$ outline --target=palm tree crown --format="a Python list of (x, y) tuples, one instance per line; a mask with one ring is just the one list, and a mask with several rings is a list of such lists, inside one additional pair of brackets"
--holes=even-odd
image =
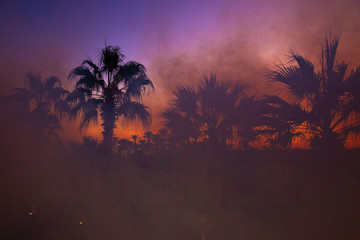
[[(253, 97), (249, 97), (244, 94), (245, 86), (238, 84), (234, 84), (230, 82), (217, 80), (215, 74), (209, 77), (205, 76), (196, 89), (191, 86), (179, 85), (173, 93), (174, 97), (169, 108), (164, 111), (163, 115), (165, 126), (170, 132), (170, 140), (180, 144), (200, 141), (220, 145), (225, 145), (227, 140), (234, 140), (239, 137), (244, 137), (243, 140), (250, 141), (250, 134), (246, 136), (241, 133), (250, 132), (252, 121), (245, 121), (244, 114), (252, 115), (252, 108), (249, 106), (255, 103)], [(247, 113), (244, 112), (245, 108), (249, 110)]]
[(26, 125), (30, 128), (32, 134), (34, 134), (39, 137), (52, 136), (58, 137), (58, 131), (62, 129), (59, 117), (56, 115), (63, 99), (68, 92), (62, 88), (60, 79), (53, 76), (49, 77), (44, 80), (41, 78), (40, 74), (33, 74), (31, 73), (26, 75), (27, 84), (27, 88), (14, 88), (11, 93), (4, 98), (9, 101), (8, 107), (14, 108), (11, 111), (15, 111), (17, 116), (22, 116), (21, 122), (27, 119), (27, 122), (21, 124)]
[(107, 152), (111, 152), (113, 141), (113, 133), (116, 122), (120, 117), (126, 120), (134, 120), (139, 119), (145, 124), (149, 124), (151, 120), (147, 107), (140, 103), (143, 95), (149, 88), (153, 88), (152, 81), (148, 78), (146, 68), (141, 64), (134, 61), (124, 62), (125, 56), (120, 52), (120, 48), (111, 46), (106, 46), (99, 54), (99, 63), (95, 64), (91, 59), (84, 60), (82, 64), (71, 71), (68, 78), (76, 80), (76, 87), (67, 99), (73, 106), (71, 113), (72, 117), (80, 116), (81, 120), (80, 129), (86, 127), (91, 123), (97, 123), (99, 114), (102, 121), (103, 132), (102, 130), (104, 148)]
[(290, 52), (291, 63), (295, 63), (297, 65), (279, 65), (277, 70), (271, 72), (268, 76), (271, 80), (285, 85), (287, 89), (287, 97), (283, 98), (275, 95), (271, 96), (265, 96), (263, 100), (264, 108), (263, 118), (265, 127), (263, 133), (271, 138), (272, 143), (290, 146), (296, 136), (302, 136), (310, 142), (310, 146), (317, 148), (333, 147), (338, 148), (343, 148), (346, 141), (353, 134), (357, 136), (360, 130), (360, 125), (359, 116), (360, 110), (359, 106), (360, 100), (360, 67), (358, 66), (353, 70), (348, 73), (349, 64), (337, 59), (337, 51), (340, 38), (340, 34), (333, 37), (326, 37), (324, 45), (322, 49), (320, 61), (320, 70), (316, 71), (313, 63), (304, 57), (300, 55), (293, 49)]

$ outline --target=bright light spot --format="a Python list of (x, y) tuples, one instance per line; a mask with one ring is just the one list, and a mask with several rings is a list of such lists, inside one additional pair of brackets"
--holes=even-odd
[(84, 223), (81, 221), (78, 223), (81, 225)]
[(31, 212), (29, 212), (30, 217), (32, 215), (34, 214)]

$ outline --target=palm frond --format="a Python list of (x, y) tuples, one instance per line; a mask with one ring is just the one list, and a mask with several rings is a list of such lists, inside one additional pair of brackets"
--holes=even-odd
[(70, 103), (66, 101), (61, 99), (62, 100), (57, 101), (54, 106), (54, 109), (55, 113), (59, 114), (60, 118), (61, 117), (66, 114), (67, 115), (69, 115), (71, 112), (71, 108), (69, 104)]
[(76, 86), (77, 87), (82, 87), (86, 88), (90, 90), (98, 90), (105, 87), (105, 82), (103, 79), (99, 79), (98, 76), (94, 75), (87, 67), (82, 66), (78, 66), (71, 71), (68, 78), (71, 79), (77, 79)]
[(356, 68), (351, 71), (345, 82), (346, 90), (351, 96), (351, 97), (346, 107), (346, 111), (349, 112), (353, 111), (359, 114), (360, 112), (360, 66), (357, 66)]
[(68, 94), (69, 94), (69, 91), (66, 90), (61, 87), (54, 87), (56, 88), (49, 89), (47, 92), (47, 98), (51, 101), (56, 101)]
[(54, 76), (50, 76), (52, 77), (49, 77), (45, 80), (44, 85), (46, 91), (48, 91), (54, 88), (57, 83), (60, 87), (61, 86), (61, 82), (59, 78)]
[(360, 132), (360, 121), (355, 121), (357, 122), (354, 122), (336, 130), (336, 133), (345, 138), (346, 138), (351, 134), (352, 134), (357, 138), (359, 136)]
[(164, 124), (166, 128), (170, 131), (170, 139), (178, 143), (182, 143), (182, 144), (189, 140), (190, 138), (197, 139), (200, 135), (200, 130), (197, 123), (192, 119), (188, 117), (185, 117), (174, 108), (171, 108), (167, 109), (162, 112), (162, 116), (164, 120)]
[(131, 79), (127, 84), (126, 93), (126, 95), (135, 99), (141, 99), (143, 95), (147, 93), (147, 90), (151, 89), (155, 89), (154, 88), (152, 81), (145, 75), (141, 75)]
[(81, 66), (87, 65), (93, 69), (93, 74), (97, 76), (99, 74), (101, 74), (100, 69), (89, 57), (88, 59), (84, 60), (81, 65), (83, 65)]
[(123, 102), (116, 110), (119, 116), (123, 117), (125, 120), (129, 120), (131, 121), (135, 120), (139, 120), (146, 126), (150, 124), (151, 122), (151, 116), (148, 110), (147, 111), (147, 107), (142, 104), (141, 103), (128, 100), (128, 101)]
[(81, 130), (85, 127), (86, 127), (91, 123), (97, 123), (98, 119), (98, 110), (103, 101), (98, 99), (95, 99), (91, 98), (93, 99), (89, 99), (86, 101), (80, 102), (71, 110), (70, 117), (74, 119), (78, 117), (79, 116), (81, 116), (80, 129)]
[(231, 99), (227, 99), (232, 95), (229, 95), (232, 86), (230, 82), (228, 81), (219, 81), (217, 80), (215, 75), (211, 74), (209, 77), (205, 76), (204, 77), (200, 84), (199, 89), (199, 96), (203, 108), (212, 108), (219, 109), (219, 110), (229, 105), (226, 101)]
[(36, 74), (30, 73), (26, 75), (26, 79), (28, 80), (29, 88), (29, 90), (33, 92), (34, 94), (39, 95), (39, 96), (44, 94), (45, 91), (44, 86), (42, 82), (40, 74)]
[(92, 109), (84, 112), (80, 123), (80, 130), (81, 130), (89, 126), (90, 124), (91, 123), (96, 124), (98, 121), (98, 113), (97, 109)]
[(115, 76), (115, 83), (118, 84), (119, 84), (122, 80), (126, 86), (133, 78), (136, 78), (140, 76), (145, 76), (147, 75), (147, 71), (144, 65), (134, 61), (130, 61), (120, 66)]
[(76, 87), (73, 92), (69, 93), (70, 94), (66, 97), (66, 101), (75, 103), (84, 102), (86, 99), (91, 97), (92, 96), (92, 92), (91, 90), (80, 87)]
[(173, 93), (174, 97), (171, 101), (171, 106), (177, 109), (182, 112), (192, 115), (195, 115), (198, 107), (197, 103), (198, 99), (198, 96), (193, 87), (188, 85), (184, 86), (185, 85), (178, 85)]
[(336, 58), (337, 50), (340, 39), (341, 33), (338, 33), (333, 36), (329, 35), (325, 36), (325, 43), (322, 49), (322, 58), (321, 56), (322, 69), (323, 73), (327, 75), (327, 77), (330, 77), (334, 69), (334, 66)]
[(269, 72), (266, 77), (273, 81), (278, 82), (285, 84), (290, 91), (294, 97), (294, 101), (299, 101), (309, 94), (312, 94), (318, 91), (320, 84), (318, 75), (314, 71), (314, 67), (311, 62), (298, 55), (293, 55), (292, 58), (297, 62), (299, 66), (286, 66), (282, 64), (276, 66), (277, 70)]

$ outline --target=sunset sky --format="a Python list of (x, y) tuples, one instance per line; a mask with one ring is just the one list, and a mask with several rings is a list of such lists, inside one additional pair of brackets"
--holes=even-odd
[[(342, 29), (342, 37), (339, 49), (340, 58), (354, 65), (360, 62), (360, 0), (326, 0), (312, 1), (308, 0), (268, 1), (236, 1), (230, 0), (212, 1), (147, 1), (143, 0), (115, 1), (52, 1), (10, 0), (0, 2), (0, 67), (1, 94), (6, 94), (11, 88), (24, 86), (24, 75), (29, 72), (40, 72), (44, 78), (51, 75), (60, 77), (66, 89), (72, 90), (74, 84), (66, 78), (71, 69), (77, 66), (88, 56), (95, 60), (98, 52), (106, 44), (120, 46), (128, 59), (144, 63), (155, 86), (155, 92), (144, 99), (153, 114), (153, 129), (158, 128), (160, 120), (159, 113), (167, 104), (174, 86), (180, 83), (189, 83), (197, 81), (205, 74), (215, 73), (219, 79), (248, 82), (251, 91), (264, 91), (264, 72), (281, 61), (285, 61), (290, 46), (294, 46), (302, 54), (317, 62), (324, 37), (330, 30), (336, 32)], [(143, 129), (136, 124), (128, 126), (126, 131), (120, 128), (115, 132), (119, 136), (127, 136), (133, 133), (141, 134)], [(77, 140), (81, 138), (76, 126), (71, 124), (66, 127), (75, 131), (65, 131), (68, 139)], [(91, 135), (100, 135), (100, 128), (93, 127), (86, 131)]]

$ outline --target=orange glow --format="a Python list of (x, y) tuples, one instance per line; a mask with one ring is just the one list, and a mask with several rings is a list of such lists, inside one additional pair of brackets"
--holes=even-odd
[[(64, 121), (62, 122), (64, 130), (61, 136), (64, 141), (71, 142), (78, 142), (78, 143), (82, 142), (82, 136), (88, 136), (99, 140), (100, 142), (102, 139), (102, 133), (101, 135), (102, 130), (101, 121), (96, 125), (91, 125), (86, 129), (81, 132), (79, 130), (79, 121)], [(140, 137), (142, 137), (146, 131), (153, 131), (154, 133), (160, 128), (159, 124), (155, 124), (160, 121), (153, 117), (153, 123), (151, 126), (147, 127), (142, 126), (140, 123), (136, 122), (125, 124), (117, 123), (117, 127), (114, 130), (114, 137), (121, 138), (129, 138), (133, 135), (137, 135)]]

